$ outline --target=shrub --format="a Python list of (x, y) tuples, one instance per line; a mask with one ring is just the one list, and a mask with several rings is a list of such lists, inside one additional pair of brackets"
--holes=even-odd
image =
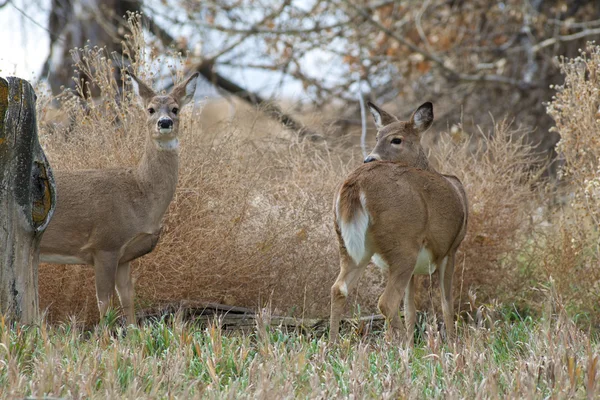
[[(349, 170), (360, 163), (356, 149), (332, 144), (303, 143), (275, 122), (264, 122), (258, 110), (239, 113), (215, 130), (205, 129), (201, 105), (183, 110), (181, 132), (182, 146), (178, 189), (164, 221), (163, 233), (156, 251), (134, 262), (137, 308), (155, 308), (173, 302), (215, 302), (255, 308), (269, 305), (278, 314), (327, 316), (329, 311), (329, 290), (338, 271), (337, 244), (333, 230), (331, 205), (335, 190)], [(534, 188), (540, 173), (530, 166), (535, 155), (523, 139), (527, 133), (505, 121), (496, 123), (491, 133), (478, 132), (479, 141), (465, 141), (458, 126), (431, 145), (430, 158), (441, 172), (455, 174), (463, 181), (469, 199), (470, 215), (467, 236), (460, 248), (455, 269), (456, 304), (467, 301), (467, 293), (475, 290), (480, 301), (498, 300), (536, 306), (536, 290), (552, 276), (560, 293), (572, 300), (574, 310), (591, 310), (598, 290), (596, 213), (596, 173), (598, 166), (594, 113), (597, 108), (595, 70), (600, 58), (596, 50), (580, 60), (563, 62), (566, 80), (549, 109), (563, 138), (560, 147), (568, 163), (564, 175), (574, 192), (572, 207), (565, 208), (548, 223), (538, 216), (544, 210), (543, 191)], [(40, 137), (54, 169), (81, 169), (136, 165), (146, 136), (143, 112), (135, 104), (129, 85), (115, 82), (113, 62), (99, 49), (78, 49), (76, 65), (102, 93), (101, 101), (86, 97), (86, 86), (78, 86), (79, 97), (66, 92), (60, 97), (62, 121), (50, 107), (50, 97), (39, 98)], [(48, 307), (50, 320), (64, 320), (67, 315), (77, 313), (89, 322), (97, 319), (92, 268), (54, 265), (40, 267), (41, 306)], [(176, 82), (187, 62), (176, 55), (160, 57), (143, 52), (143, 35), (133, 19), (131, 41), (124, 44), (138, 74), (150, 80), (156, 68), (169, 69)], [(371, 267), (350, 303), (359, 302), (361, 312), (373, 312), (382, 286), (382, 276)], [(426, 298), (437, 298), (428, 307), (439, 304), (437, 284), (423, 278), (419, 309), (428, 309)]]
[(575, 313), (583, 313), (593, 319), (598, 320), (598, 299), (600, 295), (599, 240), (598, 227), (600, 223), (600, 124), (600, 76), (600, 46), (590, 43), (585, 50), (581, 51), (578, 57), (560, 60), (561, 70), (565, 77), (565, 84), (555, 87), (557, 92), (547, 107), (548, 114), (555, 120), (555, 128), (561, 137), (556, 149), (565, 161), (560, 173), (567, 202), (555, 216), (556, 230), (554, 236), (547, 241), (547, 251), (543, 261), (543, 266), (547, 274), (555, 278), (558, 292), (570, 300), (566, 303)]

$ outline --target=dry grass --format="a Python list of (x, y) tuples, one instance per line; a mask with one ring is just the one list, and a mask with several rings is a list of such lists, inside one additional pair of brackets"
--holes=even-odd
[(89, 332), (84, 332), (73, 322), (51, 326), (45, 325), (11, 329), (0, 319), (0, 398), (42, 397), (91, 398), (350, 398), (591, 398), (598, 394), (598, 355), (600, 350), (597, 339), (582, 331), (568, 317), (550, 288), (547, 292), (548, 312), (539, 322), (512, 312), (481, 307), (472, 311), (472, 323), (461, 325), (457, 343), (444, 343), (431, 320), (422, 325), (422, 339), (418, 340), (413, 350), (406, 350), (375, 332), (364, 338), (357, 332), (349, 332), (336, 347), (330, 347), (324, 339), (287, 331), (267, 324), (268, 317), (258, 320), (254, 331), (247, 334), (233, 334), (220, 330), (218, 322), (208, 326), (198, 326), (179, 318), (128, 328), (126, 336), (121, 329), (104, 324)]
[(519, 302), (531, 282), (522, 278), (533, 271), (523, 269), (517, 258), (528, 246), (528, 238), (541, 221), (533, 221), (530, 217), (537, 204), (536, 193), (531, 186), (537, 172), (529, 169), (532, 159), (532, 148), (524, 143), (525, 132), (514, 127), (507, 119), (494, 124), (492, 132), (473, 132), (479, 139), (474, 146), (473, 140), (466, 140), (463, 132), (455, 132), (450, 136), (444, 136), (432, 147), (430, 156), (437, 165), (440, 172), (457, 175), (463, 183), (469, 200), (469, 212), (468, 232), (459, 250), (455, 273), (457, 297), (464, 299), (469, 291), (476, 291), (481, 301), (488, 302), (493, 299), (512, 297), (511, 302)]
[[(265, 119), (258, 110), (239, 107), (231, 118), (215, 117), (215, 106), (202, 102), (183, 111), (181, 140), (182, 144), (179, 185), (165, 220), (162, 238), (156, 250), (134, 263), (137, 308), (154, 308), (182, 301), (209, 301), (255, 308), (269, 304), (277, 314), (320, 316), (328, 315), (330, 286), (338, 270), (337, 242), (332, 230), (331, 203), (335, 189), (349, 171), (361, 162), (357, 149), (346, 145), (299, 143), (294, 134)], [(539, 288), (552, 277), (560, 293), (567, 297), (569, 309), (597, 320), (590, 312), (597, 308), (598, 257), (595, 218), (582, 225), (582, 209), (590, 210), (590, 201), (596, 194), (592, 172), (597, 170), (597, 154), (578, 164), (578, 153), (568, 156), (571, 149), (589, 149), (594, 143), (581, 144), (594, 128), (595, 119), (573, 128), (579, 119), (567, 118), (582, 94), (593, 96), (593, 89), (579, 90), (577, 85), (590, 84), (584, 73), (566, 63), (567, 83), (552, 107), (559, 131), (564, 134), (562, 147), (571, 168), (568, 176), (578, 177), (565, 186), (575, 188), (574, 203), (560, 209), (547, 207), (547, 186), (540, 185), (538, 171), (531, 169), (532, 149), (521, 140), (525, 133), (503, 120), (490, 132), (474, 132), (480, 141), (467, 141), (460, 127), (454, 127), (450, 134), (440, 133), (437, 141), (430, 144), (430, 158), (441, 172), (455, 174), (463, 181), (471, 204), (468, 234), (460, 249), (455, 274), (456, 306), (463, 307), (472, 292), (482, 302), (501, 301), (540, 311)], [(55, 170), (133, 166), (140, 157), (145, 137), (142, 111), (136, 107), (129, 88), (113, 81), (112, 64), (99, 49), (80, 50), (78, 69), (85, 71), (104, 94), (102, 102), (83, 101), (64, 95), (62, 101), (63, 123), (55, 123), (46, 99), (40, 99), (41, 140)], [(49, 321), (63, 321), (72, 313), (87, 321), (97, 321), (92, 271), (90, 267), (43, 265), (40, 269), (41, 305), (48, 308)], [(351, 303), (353, 311), (374, 312), (383, 277), (370, 268)], [(149, 70), (169, 62), (129, 50), (139, 75), (150, 77)], [(437, 284), (424, 277), (421, 285), (419, 309), (437, 307)], [(185, 61), (171, 58), (172, 75), (178, 80)], [(133, 24), (132, 43), (141, 42), (140, 33)], [(596, 103), (583, 114), (590, 116)], [(130, 50), (144, 47), (129, 44)]]
[[(181, 164), (178, 190), (165, 220), (162, 239), (156, 251), (135, 263), (134, 272), (138, 302), (140, 307), (157, 307), (164, 303), (185, 300), (208, 301), (251, 307), (263, 306), (269, 301), (277, 313), (325, 316), (329, 306), (329, 288), (338, 270), (337, 243), (332, 230), (331, 201), (336, 187), (351, 168), (361, 162), (352, 149), (335, 148), (331, 151), (322, 146), (294, 141), (293, 135), (279, 132), (280, 139), (247, 139), (263, 134), (252, 131), (263, 128), (245, 115), (243, 120), (235, 120), (218, 132), (205, 132), (199, 108), (183, 114)], [(471, 213), (469, 231), (458, 260), (457, 279), (464, 293), (456, 298), (466, 300), (467, 290), (480, 290), (480, 299), (487, 300), (521, 282), (514, 274), (515, 264), (508, 265), (507, 259), (523, 245), (518, 239), (528, 225), (532, 192), (523, 182), (527, 177), (523, 167), (527, 162), (527, 147), (510, 139), (515, 132), (500, 123), (474, 163), (466, 142), (453, 145), (445, 139), (433, 150), (435, 159), (444, 160), (439, 170), (457, 174), (464, 181), (470, 200)], [(95, 168), (111, 165), (132, 165), (139, 156), (144, 133), (137, 125), (117, 131), (99, 113), (93, 130), (87, 128), (88, 123), (72, 126), (67, 141), (61, 131), (42, 135), (43, 142), (54, 168)], [(44, 306), (50, 305), (49, 320), (64, 320), (67, 315), (80, 311), (80, 316), (96, 320), (93, 275), (91, 268), (42, 266), (40, 273), (41, 300)], [(372, 269), (360, 286), (359, 303), (363, 311), (373, 312), (382, 277)], [(427, 278), (423, 284), (422, 294), (430, 293), (431, 284)], [(512, 276), (499, 288), (497, 277)], [(504, 176), (502, 180), (490, 179), (490, 176)]]
[(565, 78), (565, 84), (556, 87), (557, 93), (547, 107), (548, 114), (555, 119), (557, 132), (562, 136), (556, 148), (565, 162), (560, 174), (566, 199), (566, 205), (557, 212), (554, 219), (556, 228), (552, 235), (545, 240), (546, 249), (542, 263), (544, 270), (555, 278), (557, 283), (557, 290), (570, 300), (569, 307), (572, 313), (579, 313), (586, 319), (598, 323), (600, 312), (598, 300), (600, 296), (600, 237), (598, 228), (600, 224), (600, 141), (598, 133), (600, 129), (600, 101), (598, 94), (600, 87), (600, 46), (590, 43), (578, 58), (561, 60), (561, 68)]

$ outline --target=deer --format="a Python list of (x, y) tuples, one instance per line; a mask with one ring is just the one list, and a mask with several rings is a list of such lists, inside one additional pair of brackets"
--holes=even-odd
[(467, 197), (461, 181), (455, 176), (440, 174), (431, 166), (420, 142), (421, 136), (433, 123), (433, 105), (429, 102), (422, 104), (412, 115), (409, 121), (401, 121), (369, 101), (368, 105), (377, 129), (377, 143), (362, 165), (349, 174), (334, 196), (334, 224), (339, 246), (340, 272), (331, 290), (330, 341), (337, 342), (340, 320), (348, 296), (371, 261), (387, 273), (386, 286), (378, 301), (378, 308), (385, 318), (389, 332), (396, 333), (401, 329), (399, 314), (400, 303), (404, 298), (404, 317), (408, 346), (413, 347), (416, 316), (414, 297), (416, 275), (431, 275), (437, 270), (439, 274), (443, 316), (447, 338), (452, 338), (454, 325), (452, 284), (456, 252), (466, 234), (468, 215)]
[(133, 73), (126, 71), (130, 77), (136, 98), (145, 109), (147, 116), (147, 133), (144, 152), (137, 166), (132, 168), (115, 168), (54, 172), (57, 189), (57, 206), (53, 217), (41, 239), (40, 248), (40, 262), (54, 264), (86, 264), (94, 267), (97, 302), (101, 318), (105, 316), (116, 289), (127, 324), (135, 324), (134, 287), (131, 272), (131, 261), (153, 251), (160, 237), (162, 219), (173, 198), (178, 180), (180, 109), (192, 100), (195, 92), (197, 73), (173, 88), (169, 95), (157, 94)]

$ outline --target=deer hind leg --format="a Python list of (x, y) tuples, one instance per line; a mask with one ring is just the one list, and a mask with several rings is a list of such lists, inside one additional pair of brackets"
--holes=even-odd
[[(407, 286), (413, 274), (414, 267), (416, 263), (416, 256), (417, 252), (414, 252), (415, 256), (411, 257), (403, 256), (389, 257), (396, 262), (389, 264), (389, 275), (387, 284), (382, 295), (380, 296), (378, 304), (379, 309), (386, 318), (392, 333), (397, 333), (402, 327), (399, 316), (399, 310), (401, 301), (404, 296)], [(411, 254), (408, 251), (401, 254)]]
[(331, 288), (331, 303), (330, 326), (330, 342), (334, 343), (337, 339), (339, 331), (339, 326), (341, 315), (344, 309), (348, 295), (354, 288), (369, 262), (370, 256), (366, 257), (358, 264), (348, 255), (344, 248), (340, 249), (340, 272), (335, 282)]
[(105, 316), (111, 302), (115, 288), (116, 275), (118, 263), (118, 256), (116, 252), (100, 251), (94, 256), (95, 280), (96, 290), (99, 312), (101, 318)]
[(442, 309), (447, 340), (453, 340), (455, 331), (454, 322), (453, 297), (452, 287), (453, 285), (453, 278), (455, 258), (455, 253), (453, 250), (439, 264), (441, 297)]
[(119, 265), (117, 269), (116, 280), (116, 287), (122, 308), (126, 317), (127, 323), (128, 325), (135, 324), (136, 322), (134, 306), (134, 287), (132, 278), (130, 261)]
[(407, 339), (407, 343), (409, 347), (414, 347), (414, 335), (416, 319), (416, 311), (414, 299), (415, 287), (415, 279), (414, 274), (410, 279), (406, 288), (404, 299), (404, 314), (406, 331)]

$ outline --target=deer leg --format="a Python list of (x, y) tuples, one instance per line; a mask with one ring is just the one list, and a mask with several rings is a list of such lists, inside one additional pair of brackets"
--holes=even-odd
[(365, 257), (366, 261), (356, 264), (347, 253), (345, 249), (341, 247), (340, 254), (340, 272), (335, 282), (331, 288), (331, 304), (330, 327), (330, 342), (335, 343), (339, 332), (339, 326), (341, 315), (344, 309), (348, 295), (354, 288), (369, 262), (370, 257)]
[(105, 316), (110, 304), (115, 288), (115, 284), (118, 260), (118, 256), (115, 252), (99, 251), (94, 257), (95, 278), (96, 292), (100, 317), (101, 319)]
[(131, 273), (131, 267), (130, 262), (125, 262), (127, 263), (120, 264), (117, 269), (116, 280), (116, 287), (122, 308), (126, 317), (127, 323), (128, 325), (135, 324), (136, 322), (134, 306), (134, 288)]
[[(398, 332), (402, 327), (399, 316), (399, 312), (400, 304), (413, 273), (414, 266), (416, 262), (416, 257), (397, 256), (389, 258), (397, 261), (393, 264), (390, 264), (389, 275), (388, 281), (383, 293), (379, 299), (378, 306), (382, 314), (386, 317), (392, 332)], [(401, 254), (411, 254), (406, 251)]]
[(415, 279), (414, 274), (410, 279), (406, 288), (404, 300), (404, 313), (405, 323), (407, 338), (407, 343), (409, 347), (413, 347), (414, 343), (414, 334), (416, 319), (416, 310), (414, 301), (415, 285)]
[(453, 298), (452, 286), (454, 269), (455, 255), (453, 250), (440, 264), (439, 273), (440, 271), (440, 283), (442, 307), (446, 336), (448, 340), (452, 340), (455, 332), (454, 321)]

